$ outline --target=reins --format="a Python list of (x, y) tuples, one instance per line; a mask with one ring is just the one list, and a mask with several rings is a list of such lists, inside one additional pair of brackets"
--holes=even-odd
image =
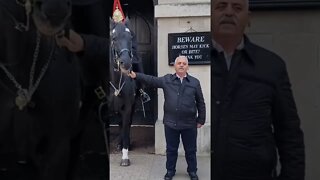
[[(114, 96), (118, 96), (121, 92), (121, 91), (125, 84), (125, 81), (122, 82), (123, 77), (123, 73), (121, 72), (120, 61), (120, 57), (122, 53), (127, 51), (130, 54), (131, 66), (129, 69), (129, 71), (132, 67), (132, 57), (133, 59), (132, 51), (127, 48), (124, 48), (117, 52), (114, 45), (115, 43), (113, 40), (111, 43), (111, 47), (113, 55), (112, 58), (113, 60), (113, 71), (120, 72), (120, 79), (117, 88), (110, 80), (109, 83), (114, 90)], [(116, 65), (116, 69), (114, 66), (114, 65)]]

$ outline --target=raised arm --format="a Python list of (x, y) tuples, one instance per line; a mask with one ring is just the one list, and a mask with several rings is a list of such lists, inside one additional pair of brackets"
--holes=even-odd
[(148, 86), (158, 88), (163, 88), (164, 81), (164, 77), (157, 77), (149, 75), (148, 75), (141, 73), (136, 73), (132, 71), (128, 74), (131, 78), (133, 78)]

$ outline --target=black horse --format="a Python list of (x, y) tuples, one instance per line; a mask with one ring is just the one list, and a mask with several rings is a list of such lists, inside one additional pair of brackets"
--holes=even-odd
[(13, 179), (60, 180), (71, 179), (70, 166), (70, 159), (72, 154), (71, 139), (76, 135), (74, 129), (78, 125), (81, 93), (80, 84), (80, 74), (78, 62), (75, 56), (64, 49), (57, 47), (54, 38), (55, 34), (63, 29), (71, 13), (71, 0), (0, 0), (0, 125), (0, 179), (4, 179), (4, 174)]
[(120, 118), (119, 125), (120, 133), (119, 144), (122, 150), (122, 159), (120, 165), (123, 166), (130, 166), (130, 161), (128, 157), (128, 152), (130, 141), (130, 127), (131, 127), (137, 88), (135, 81), (128, 76), (128, 72), (132, 69), (132, 60), (133, 56), (132, 51), (132, 32), (129, 27), (129, 19), (127, 18), (122, 22), (115, 22), (110, 18), (110, 29), (111, 33), (110, 36), (111, 42), (110, 49), (111, 47), (109, 64), (110, 70), (109, 69), (110, 87), (110, 95), (108, 96), (109, 110), (114, 112), (118, 114)]

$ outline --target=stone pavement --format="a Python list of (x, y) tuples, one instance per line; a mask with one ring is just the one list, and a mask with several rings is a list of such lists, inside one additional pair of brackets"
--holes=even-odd
[[(131, 155), (129, 151), (129, 156), (131, 163), (131, 165), (127, 167), (121, 167), (120, 164), (121, 158), (121, 154), (110, 154), (110, 180), (162, 180), (166, 172), (165, 165), (166, 160), (166, 156), (162, 155), (149, 154), (133, 153)], [(198, 156), (198, 175), (200, 180), (210, 180), (210, 156)], [(179, 156), (178, 159), (176, 169), (176, 174), (173, 178), (173, 180), (188, 180), (190, 179), (186, 171), (187, 167), (186, 161), (184, 156)]]

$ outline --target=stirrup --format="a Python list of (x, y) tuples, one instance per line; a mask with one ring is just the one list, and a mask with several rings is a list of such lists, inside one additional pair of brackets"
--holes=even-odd
[(151, 100), (150, 96), (141, 88), (140, 90), (139, 88), (140, 96), (142, 103), (145, 103)]

